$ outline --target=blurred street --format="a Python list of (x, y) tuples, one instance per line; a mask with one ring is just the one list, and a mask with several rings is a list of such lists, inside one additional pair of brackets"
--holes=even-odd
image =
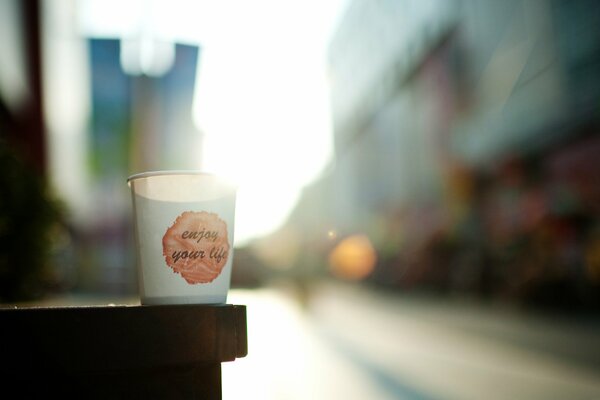
[(374, 291), (367, 288), (328, 283), (323, 283), (315, 287), (307, 307), (303, 309), (294, 298), (294, 289), (233, 290), (228, 302), (248, 305), (249, 356), (232, 363), (223, 363), (223, 399), (249, 398), (254, 399), (582, 399), (600, 398), (600, 323), (588, 319), (549, 317), (538, 314), (531, 315), (504, 307), (490, 306), (458, 300), (406, 297)]
[[(0, 307), (19, 305), (139, 304), (144, 295), (169, 303), (177, 296), (202, 297), (224, 287), (232, 266), (228, 303), (247, 305), (249, 356), (223, 365), (224, 399), (294, 400), (299, 399), (600, 399), (600, 2), (589, 0), (335, 0), (326, 2), (143, 0), (132, 2), (89, 0), (3, 0), (0, 9)], [(201, 183), (179, 184), (171, 177), (168, 200), (150, 190), (139, 196), (158, 207), (150, 212), (134, 204), (139, 195), (127, 178), (151, 172), (148, 176), (212, 175), (236, 186), (234, 214), (232, 192), (222, 198)], [(205, 222), (172, 237), (172, 226), (186, 213), (212, 213), (224, 224), (222, 266), (204, 259), (206, 233), (218, 231)], [(184, 270), (191, 276), (210, 269), (212, 281), (191, 282), (175, 272)], [(170, 248), (166, 239), (181, 240), (186, 250)], [(187, 190), (203, 194), (188, 198), (176, 194)]]

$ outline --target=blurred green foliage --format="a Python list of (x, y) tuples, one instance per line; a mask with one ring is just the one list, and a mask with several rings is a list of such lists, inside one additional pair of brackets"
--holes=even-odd
[(49, 195), (44, 178), (23, 161), (21, 157), (6, 143), (0, 140), (0, 301), (7, 302), (24, 301), (42, 297), (52, 282), (51, 253), (53, 232), (57, 231), (61, 218), (60, 205)]

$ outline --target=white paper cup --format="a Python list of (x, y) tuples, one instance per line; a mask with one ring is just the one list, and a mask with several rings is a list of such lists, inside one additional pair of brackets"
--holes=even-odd
[(157, 171), (131, 175), (128, 180), (132, 195), (137, 256), (137, 267), (141, 304), (225, 304), (229, 290), (233, 255), (233, 238), (236, 188), (214, 175), (192, 171)]

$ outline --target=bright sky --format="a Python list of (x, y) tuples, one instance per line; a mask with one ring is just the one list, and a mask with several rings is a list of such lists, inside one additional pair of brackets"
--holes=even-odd
[[(231, 178), (239, 184), (236, 214), (235, 244), (243, 245), (253, 238), (270, 233), (282, 224), (293, 208), (303, 187), (317, 177), (332, 156), (332, 137), (325, 63), (326, 47), (346, 0), (315, 1), (270, 0), (176, 1), (142, 1), (124, 2), (89, 0), (84, 2), (83, 23), (88, 31), (102, 31), (100, 24), (110, 22), (111, 28), (125, 34), (147, 30), (150, 25), (157, 36), (199, 42), (202, 50), (198, 72), (194, 108), (194, 120), (204, 135), (202, 161), (203, 169)], [(132, 21), (131, 16), (144, 9), (144, 23)], [(102, 10), (122, 10), (102, 18)], [(133, 9), (124, 10), (125, 3)]]
[(205, 134), (204, 151), (204, 168), (232, 178), (240, 183), (236, 221), (236, 243), (241, 244), (255, 236), (269, 233), (283, 222), (293, 207), (304, 185), (316, 178), (331, 156), (332, 144), (328, 94), (324, 65), (325, 44), (331, 18), (317, 3), (307, 5), (302, 2), (288, 2), (263, 0), (259, 2), (238, 2), (240, 7), (225, 7), (224, 13), (229, 16), (229, 24), (217, 24), (214, 36), (207, 37), (200, 69), (196, 108), (196, 122)]

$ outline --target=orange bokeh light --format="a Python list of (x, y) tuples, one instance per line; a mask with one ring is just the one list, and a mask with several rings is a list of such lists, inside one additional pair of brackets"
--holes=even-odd
[(367, 236), (363, 235), (354, 235), (346, 238), (336, 245), (329, 255), (329, 263), (330, 269), (334, 275), (341, 278), (351, 280), (361, 280), (368, 276), (373, 270), (375, 266), (377, 258), (375, 250)]

